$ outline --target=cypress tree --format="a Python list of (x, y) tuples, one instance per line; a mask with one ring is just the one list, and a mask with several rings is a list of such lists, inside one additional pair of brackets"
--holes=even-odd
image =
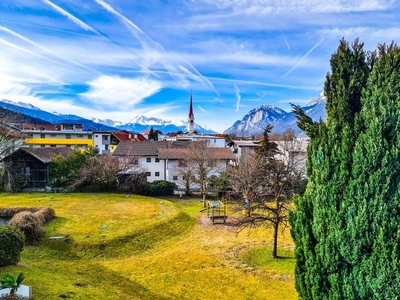
[(368, 86), (363, 94), (362, 101), (362, 109), (358, 121), (358, 126), (363, 129), (359, 136), (354, 149), (352, 175), (348, 190), (348, 198), (343, 216), (346, 222), (345, 233), (345, 242), (341, 250), (342, 254), (346, 259), (346, 263), (351, 267), (345, 277), (344, 294), (347, 299), (400, 299), (400, 293), (400, 201), (400, 162), (399, 158), (400, 144), (400, 47), (392, 43), (388, 46), (383, 44), (378, 47), (378, 57), (369, 78)]
[(343, 288), (343, 274), (347, 274), (348, 270), (347, 262), (342, 256), (341, 243), (347, 243), (343, 239), (345, 233), (346, 223), (341, 213), (352, 171), (352, 154), (360, 127), (355, 124), (361, 109), (361, 99), (362, 91), (366, 86), (371, 67), (371, 61), (363, 49), (363, 44), (356, 41), (350, 46), (345, 40), (341, 40), (338, 48), (331, 58), (331, 73), (327, 74), (324, 90), (327, 101), (326, 107), (327, 115), (327, 121), (313, 122), (303, 113), (299, 107), (294, 107), (299, 127), (305, 130), (311, 139), (308, 148), (307, 173), (309, 179), (304, 196), (295, 198), (296, 210), (290, 215), (291, 231), (296, 247), (295, 253), (297, 260), (295, 272), (296, 278), (295, 285), (301, 299), (344, 299)]

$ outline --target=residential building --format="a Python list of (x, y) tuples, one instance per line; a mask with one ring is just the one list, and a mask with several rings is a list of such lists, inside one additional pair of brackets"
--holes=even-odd
[(37, 147), (41, 148), (52, 147), (66, 147), (77, 148), (81, 150), (86, 150), (93, 146), (94, 148), (93, 132), (84, 130), (82, 124), (68, 123), (63, 123), (58, 125), (45, 125), (25, 124), (22, 133), (26, 135), (25, 143), (31, 147), (35, 148)]
[[(183, 181), (181, 180), (178, 169), (179, 163), (186, 163), (193, 158), (191, 145), (196, 142), (186, 141), (147, 141), (145, 142), (121, 142), (113, 153), (113, 156), (118, 156), (122, 170), (128, 172), (145, 172), (147, 175), (147, 181), (152, 182), (156, 180), (165, 180), (175, 182), (180, 188), (184, 187)], [(215, 159), (215, 163), (210, 171), (213, 175), (217, 175), (226, 169), (226, 162), (237, 159), (230, 149), (226, 148), (220, 148), (210, 147), (210, 155), (211, 159)]]
[[(165, 180), (176, 183), (179, 189), (185, 189), (185, 170), (195, 170), (196, 166), (196, 156), (199, 154), (193, 152), (197, 150), (193, 150), (190, 148), (158, 148), (158, 156), (165, 166)], [(232, 161), (237, 159), (230, 149), (226, 148), (220, 148), (210, 147), (207, 151), (209, 156), (206, 163), (207, 177), (215, 176), (219, 176), (221, 172), (226, 171), (227, 164)], [(196, 184), (197, 174), (192, 174), (193, 177), (191, 181), (191, 188), (199, 189), (200, 187), (199, 183)]]
[(111, 132), (107, 131), (93, 131), (93, 145), (99, 152), (99, 154), (110, 154), (111, 152), (110, 142), (111, 138)]
[(110, 153), (112, 154), (115, 150), (121, 141), (122, 142), (131, 141), (142, 142), (147, 140), (145, 136), (142, 134), (138, 134), (125, 131), (119, 131), (117, 132), (112, 132), (110, 138)]

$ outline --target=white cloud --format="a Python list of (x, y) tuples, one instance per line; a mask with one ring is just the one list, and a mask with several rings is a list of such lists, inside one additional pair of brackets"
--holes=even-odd
[(131, 107), (141, 102), (146, 98), (158, 92), (162, 87), (161, 82), (146, 78), (124, 78), (117, 76), (110, 76), (102, 75), (87, 83), (90, 87), (88, 92), (82, 93), (81, 96), (90, 101), (96, 105), (110, 107), (117, 105)]
[(398, 5), (395, 0), (332, 0), (328, 1), (312, 0), (287, 0), (283, 1), (269, 0), (191, 0), (197, 3), (202, 2), (211, 5), (213, 5), (222, 10), (230, 9), (234, 12), (240, 13), (244, 12), (248, 14), (289, 14), (310, 13), (327, 13), (352, 12), (373, 11), (390, 9)]
[(234, 111), (238, 112), (239, 110), (241, 98), (240, 92), (238, 87), (235, 82), (234, 86), (235, 90), (236, 102), (236, 110)]

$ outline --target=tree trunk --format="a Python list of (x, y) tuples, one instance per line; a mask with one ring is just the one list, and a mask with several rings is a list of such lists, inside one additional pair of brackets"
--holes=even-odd
[(277, 215), (275, 222), (273, 223), (274, 227), (274, 230), (272, 244), (272, 251), (271, 255), (273, 259), (276, 259), (277, 257), (277, 242), (279, 226), (278, 216)]
[(206, 204), (206, 182), (202, 182), (202, 191), (203, 205), (204, 209), (207, 205)]

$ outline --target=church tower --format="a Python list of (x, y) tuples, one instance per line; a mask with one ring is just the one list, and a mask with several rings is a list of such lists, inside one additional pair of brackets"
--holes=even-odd
[(188, 117), (188, 121), (187, 130), (189, 134), (193, 134), (195, 129), (194, 116), (193, 112), (192, 99), (192, 94), (191, 92), (190, 99), (190, 105)]

